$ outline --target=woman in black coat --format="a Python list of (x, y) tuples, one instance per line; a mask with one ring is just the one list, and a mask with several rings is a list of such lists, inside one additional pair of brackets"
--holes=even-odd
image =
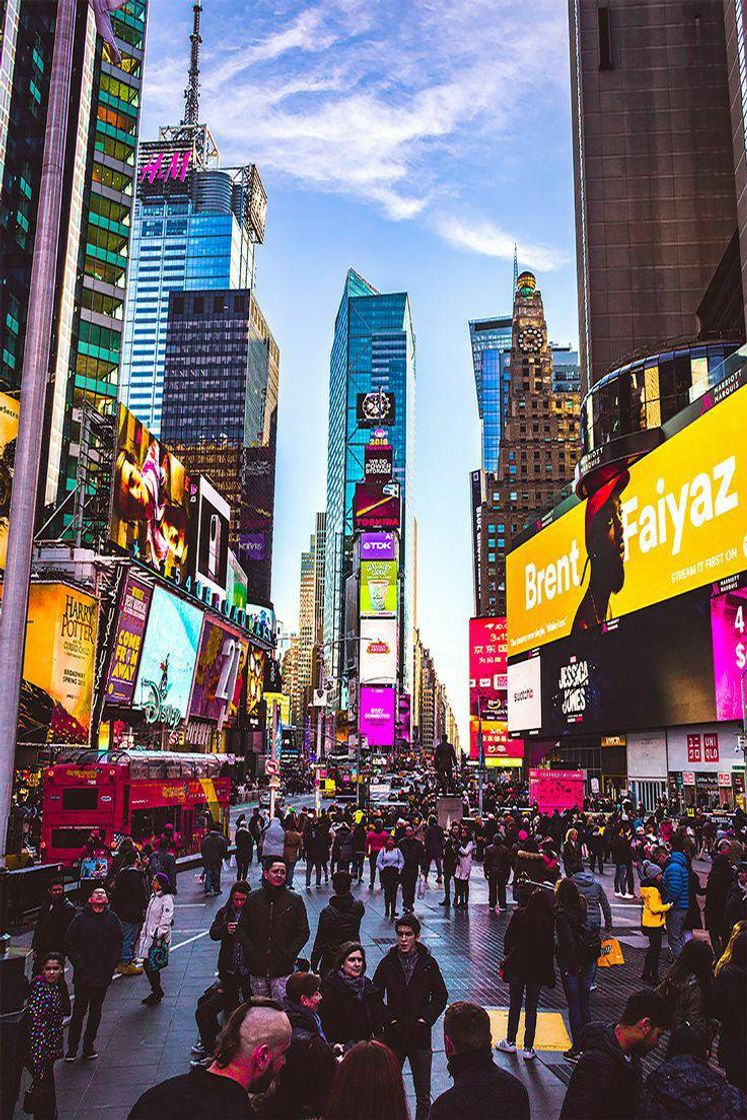
[(507, 1038), (499, 1044), (499, 1049), (512, 1053), (516, 1051), (516, 1040), (522, 1003), (525, 997), (524, 1059), (530, 1060), (536, 1057), (534, 1046), (538, 1003), (542, 987), (555, 987), (554, 952), (554, 918), (552, 896), (546, 889), (537, 887), (530, 895), (525, 906), (517, 910), (512, 917), (506, 932), (504, 945), (505, 957), (502, 968), (503, 978), (509, 982), (510, 1000)]
[(325, 1035), (331, 1045), (340, 1045), (346, 1050), (359, 1041), (369, 1040), (382, 1034), (387, 1016), (381, 995), (366, 974), (366, 956), (362, 945), (357, 942), (346, 942), (340, 949), (336, 959), (336, 967), (328, 973), (321, 985), (322, 999), (318, 1009)]

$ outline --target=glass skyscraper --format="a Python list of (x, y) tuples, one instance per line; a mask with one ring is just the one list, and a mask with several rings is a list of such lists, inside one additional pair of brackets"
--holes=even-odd
[(482, 470), (494, 472), (497, 468), (501, 431), (506, 412), (510, 370), (509, 363), (512, 335), (512, 318), (510, 315), (469, 321), (469, 325), (478, 408), (481, 425), (482, 455)]
[(394, 477), (399, 481), (402, 500), (402, 523), (400, 549), (400, 660), (403, 689), (411, 691), (414, 626), (414, 509), (415, 399), (415, 344), (408, 293), (381, 294), (351, 268), (348, 272), (336, 320), (330, 367), (324, 627), (326, 673), (338, 684), (341, 671), (345, 580), (352, 570), (353, 504), (355, 484), (364, 478), (364, 450), (372, 431), (357, 426), (356, 411), (358, 394), (380, 389), (396, 396), (396, 421), (385, 429), (394, 451)]

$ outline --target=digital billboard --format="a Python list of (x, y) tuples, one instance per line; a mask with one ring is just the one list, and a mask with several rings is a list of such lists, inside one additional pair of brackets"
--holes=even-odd
[(745, 567), (747, 549), (747, 385), (711, 408), (629, 469), (597, 475), (600, 484), (593, 494), (509, 553), (507, 558), (508, 652), (511, 657), (558, 639), (601, 631), (610, 621), (736, 573)]
[(360, 558), (361, 562), (372, 560), (397, 560), (397, 541), (394, 532), (365, 532), (360, 534), (359, 540), (360, 546)]
[(246, 614), (246, 626), (253, 637), (272, 646), (274, 640), (275, 622), (274, 610), (269, 606), (247, 603), (245, 608)]
[(359, 735), (366, 738), (369, 747), (391, 748), (394, 744), (395, 716), (395, 689), (391, 687), (361, 687), (359, 693)]
[(483, 759), (500, 758), (521, 758), (523, 743), (508, 740), (507, 705), (506, 617), (470, 618), (469, 633), (470, 648), (469, 657), (470, 679), (470, 759), (478, 762), (480, 758), (480, 744), (479, 735), (481, 730)]
[(128, 571), (122, 588), (111, 657), (108, 671), (105, 695), (105, 702), (111, 705), (129, 706), (132, 702), (152, 591), (152, 587), (148, 584), (134, 571)]
[(361, 685), (376, 684), (394, 684), (397, 673), (397, 622), (395, 618), (361, 618), (360, 625), (361, 634), (359, 679)]
[(411, 717), (411, 694), (407, 692), (400, 692), (398, 702), (397, 723), (396, 725), (397, 737), (406, 743), (410, 743), (412, 738)]
[(375, 427), (391, 425), (396, 421), (396, 399), (394, 394), (381, 390), (377, 390), (367, 393), (361, 393), (357, 394), (356, 415), (356, 422), (359, 427)]
[(364, 449), (364, 477), (371, 480), (388, 481), (392, 478), (393, 470), (393, 449), (391, 445), (368, 444)]
[(226, 595), (229, 606), (245, 610), (247, 604), (248, 582), (247, 577), (234, 552), (230, 549), (228, 550), (227, 565)]
[(721, 720), (731, 720), (742, 719), (742, 677), (747, 671), (747, 588), (738, 588), (716, 597), (711, 601), (711, 629), (712, 633), (716, 719)]
[(220, 495), (206, 478), (198, 478), (197, 515), (193, 519), (195, 534), (194, 558), (195, 562), (195, 576), (201, 582), (222, 595), (226, 592), (228, 564), (228, 546), (231, 510), (227, 501)]
[(0, 572), (5, 570), (10, 506), (14, 473), (14, 464), (20, 401), (6, 394), (0, 392)]
[(248, 651), (248, 657), (246, 673), (247, 680), (246, 697), (246, 713), (251, 717), (257, 713), (263, 698), (265, 671), (265, 653), (250, 643)]
[(354, 522), (356, 530), (367, 529), (400, 529), (400, 499), (398, 495), (385, 492), (384, 487), (380, 482), (365, 481), (356, 484), (353, 505)]
[(538, 730), (542, 724), (541, 685), (541, 658), (536, 656), (508, 666), (508, 725), (511, 732)]
[(190, 716), (214, 721), (221, 727), (235, 717), (240, 702), (242, 685), (248, 651), (248, 642), (240, 636), (238, 632), (218, 619), (206, 614), (204, 618), (197, 657), (189, 709)]
[(29, 590), (26, 638), (19, 715), (18, 743), (41, 745), (84, 744), (89, 743), (97, 634), (98, 604), (93, 597), (79, 590), (60, 583), (31, 583)]
[(393, 561), (362, 561), (360, 567), (360, 616), (392, 616), (397, 614), (398, 595), (397, 563)]
[(117, 441), (112, 489), (110, 535), (113, 543), (166, 576), (185, 577), (191, 573), (193, 563), (190, 557), (192, 533), (190, 525), (192, 482), (182, 463), (158, 441), (136, 417), (120, 403), (118, 407)]
[(165, 723), (175, 728), (187, 717), (203, 615), (203, 611), (156, 585), (153, 593), (135, 691), (134, 706), (143, 709), (148, 723)]

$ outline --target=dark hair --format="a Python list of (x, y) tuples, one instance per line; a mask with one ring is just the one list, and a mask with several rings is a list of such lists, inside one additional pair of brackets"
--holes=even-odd
[(289, 1117), (319, 1117), (325, 1107), (338, 1066), (334, 1053), (328, 1043), (318, 1036), (295, 1039), (285, 1055), (285, 1063), (277, 1076), (275, 1089), (262, 1099), (260, 1115), (266, 1120), (285, 1120)]
[(665, 1028), (669, 1025), (670, 1017), (667, 1001), (660, 996), (654, 991), (641, 990), (632, 994), (628, 999), (620, 1019), (621, 1025), (632, 1026), (644, 1019), (649, 1019), (653, 1027)]
[(553, 920), (553, 914), (552, 897), (549, 891), (541, 887), (535, 887), (528, 896), (524, 909), (524, 913), (533, 926), (552, 926)]
[(355, 1044), (341, 1061), (336, 1072), (326, 1107), (323, 1111), (323, 1120), (409, 1120), (409, 1114), (400, 1064), (390, 1048), (379, 1041), (362, 1041)]
[(310, 998), (320, 989), (321, 979), (319, 975), (310, 971), (296, 971), (289, 976), (286, 986), (286, 992), (287, 998), (299, 1004), (302, 997)]
[(491, 1047), (492, 1040), (490, 1019), (485, 1009), (474, 1003), (467, 1001), (457, 1001), (447, 1008), (444, 1021), (444, 1032), (458, 1054), (471, 1052)]
[(394, 922), (395, 932), (402, 927), (410, 928), (416, 937), (420, 936), (421, 928), (421, 924), (417, 917), (413, 914), (404, 914)]
[(661, 985), (662, 991), (667, 998), (674, 993), (693, 975), (696, 979), (700, 988), (704, 995), (708, 994), (713, 978), (713, 969), (714, 957), (712, 947), (707, 941), (693, 939), (685, 944), (679, 956), (663, 977)]
[(332, 886), (336, 894), (346, 894), (350, 892), (352, 883), (352, 877), (350, 873), (344, 870), (337, 870), (332, 877)]
[(276, 1001), (263, 997), (251, 997), (249, 1000), (239, 1006), (230, 1017), (219, 1038), (214, 1057), (215, 1063), (221, 1068), (226, 1068), (231, 1062), (240, 1048), (241, 1036), (241, 1028), (246, 1017), (253, 1008), (267, 1008), (280, 1012), (284, 1010), (281, 1004)]
[(709, 1048), (706, 1040), (702, 1034), (687, 1023), (683, 1023), (673, 1030), (669, 1039), (666, 1055), (667, 1060), (682, 1055), (687, 1055), (702, 1063), (707, 1063)]
[(42, 970), (48, 961), (53, 960), (60, 964), (64, 975), (65, 963), (65, 955), (57, 951), (50, 951), (41, 955), (40, 959)]
[(584, 901), (576, 883), (572, 879), (566, 878), (562, 878), (556, 883), (555, 890), (555, 896), (559, 907), (575, 915), (581, 919), (584, 915)]
[(672, 835), (670, 844), (672, 852), (676, 851), (680, 852), (684, 851), (686, 838), (682, 834), (679, 829)]
[(348, 941), (341, 945), (335, 958), (335, 968), (341, 969), (346, 958), (352, 953), (359, 950), (363, 956), (364, 972), (366, 968), (366, 955), (365, 950), (360, 942), (356, 941)]
[(164, 851), (168, 851), (170, 846), (171, 842), (167, 836), (163, 835), (158, 839), (158, 846), (159, 850)]
[(251, 888), (249, 884), (246, 880), (237, 880), (230, 888), (228, 899), (228, 903), (232, 902), (233, 898), (236, 893), (244, 893), (248, 895), (251, 893)]
[(52, 890), (52, 887), (58, 886), (62, 886), (64, 891), (64, 880), (61, 876), (56, 876), (50, 880), (48, 884), (48, 890)]

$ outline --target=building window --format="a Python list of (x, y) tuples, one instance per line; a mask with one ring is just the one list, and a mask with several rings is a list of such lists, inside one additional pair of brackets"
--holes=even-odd
[(599, 70), (613, 70), (613, 65), (610, 21), (611, 19), (610, 8), (606, 5), (600, 5), (598, 8), (598, 33), (599, 55)]

